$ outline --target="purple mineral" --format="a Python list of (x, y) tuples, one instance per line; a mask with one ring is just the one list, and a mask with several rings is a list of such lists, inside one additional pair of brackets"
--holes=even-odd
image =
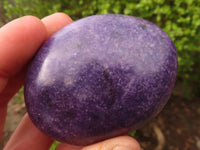
[(25, 82), (25, 100), (28, 113), (33, 123), (43, 132), (49, 136), (59, 141), (75, 145), (86, 145), (119, 135), (126, 134), (140, 127), (159, 113), (162, 109), (168, 100), (172, 91), (175, 81), (177, 70), (177, 54), (175, 46), (169, 36), (157, 26), (145, 20), (136, 17), (121, 15), (107, 14), (109, 15), (97, 15), (84, 18), (74, 22), (61, 29), (47, 40), (41, 47), (29, 66)]

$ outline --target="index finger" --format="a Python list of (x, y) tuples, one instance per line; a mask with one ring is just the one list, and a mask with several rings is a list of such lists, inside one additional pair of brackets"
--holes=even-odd
[(28, 62), (33, 55), (40, 46), (43, 43), (47, 36), (47, 32), (45, 27), (41, 20), (33, 16), (26, 16), (15, 20), (0, 28), (0, 76), (3, 77), (9, 77), (19, 71), (26, 62)]
[(38, 18), (31, 16), (26, 16), (12, 21), (1, 28), (0, 29), (0, 93), (5, 87), (9, 77), (13, 76), (16, 73), (21, 70), (22, 67), (29, 61), (36, 51), (44, 41), (45, 40), (47, 36), (47, 32), (45, 27), (43, 23)]

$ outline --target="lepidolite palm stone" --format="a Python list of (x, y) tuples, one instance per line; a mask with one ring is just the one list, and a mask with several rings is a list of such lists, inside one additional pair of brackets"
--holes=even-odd
[(109, 14), (107, 15), (97, 15), (84, 18), (74, 22), (68, 25), (49, 38), (41, 47), (31, 63), (28, 70), (25, 83), (25, 100), (28, 113), (32, 121), (41, 131), (57, 140), (71, 144), (78, 145), (86, 145), (119, 135), (125, 134), (140, 127), (159, 113), (165, 105), (171, 94), (175, 81), (177, 70), (177, 53), (174, 44), (167, 34), (154, 24), (139, 18), (130, 16)]

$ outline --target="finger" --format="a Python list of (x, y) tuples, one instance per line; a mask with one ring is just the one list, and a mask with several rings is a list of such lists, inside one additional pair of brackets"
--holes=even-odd
[(56, 13), (54, 14), (53, 14), (42, 19), (42, 21), (48, 30), (47, 34), (47, 38), (48, 37), (63, 27), (68, 24), (72, 22), (73, 22), (71, 18), (67, 15), (63, 13)]
[[(75, 147), (77, 148), (73, 150), (140, 150), (140, 146), (138, 142), (134, 139), (128, 136), (120, 136), (118, 137), (117, 137), (103, 141), (104, 142), (101, 142), (91, 145), (84, 147)], [(60, 144), (57, 148), (56, 150), (71, 150), (72, 148), (68, 145), (64, 144)]]
[[(21, 70), (24, 66), (31, 58), (42, 43), (46, 38), (46, 30), (44, 25), (38, 18), (31, 16), (26, 16), (15, 20), (0, 28), (0, 94), (6, 86), (8, 82), (8, 79)], [(4, 97), (0, 96), (0, 101), (1, 101), (6, 98), (4, 98)]]
[(51, 145), (53, 141), (54, 140), (50, 138), (45, 135), (35, 127), (29, 118), (27, 114), (26, 114), (19, 125), (4, 149), (5, 150), (26, 150), (48, 150)]
[(38, 18), (31, 16), (26, 16), (15, 20), (0, 28), (0, 72), (1, 78), (7, 78), (11, 76), (17, 72), (29, 61), (46, 38), (47, 35), (45, 26), (44, 25)]

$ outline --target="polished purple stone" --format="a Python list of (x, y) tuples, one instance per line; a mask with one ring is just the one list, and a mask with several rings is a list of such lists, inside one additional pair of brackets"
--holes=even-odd
[(97, 15), (84, 18), (74, 22), (68, 25), (49, 38), (41, 47), (31, 63), (28, 70), (25, 83), (25, 100), (28, 113), (32, 121), (38, 128), (49, 136), (57, 140), (71, 144), (78, 145), (86, 145), (119, 135), (125, 134), (140, 127), (159, 113), (165, 105), (171, 94), (175, 81), (177, 70), (177, 53), (174, 44), (167, 34), (155, 25), (142, 19), (130, 16), (109, 14), (107, 15)]

